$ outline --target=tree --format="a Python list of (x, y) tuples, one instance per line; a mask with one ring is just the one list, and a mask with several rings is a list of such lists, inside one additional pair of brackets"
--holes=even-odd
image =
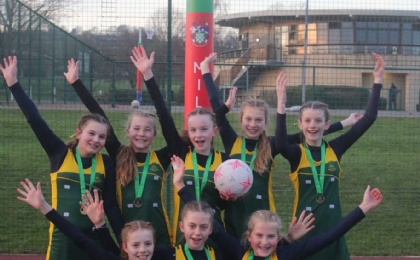
[(53, 21), (56, 13), (65, 6), (71, 4), (74, 0), (35, 0), (37, 1), (29, 0), (2, 0), (0, 3), (0, 25), (3, 29), (0, 39), (0, 47), (3, 49), (1, 55), (13, 53), (13, 47), (15, 44), (15, 40), (17, 37), (17, 32), (19, 31), (23, 32), (28, 30), (29, 26), (38, 26), (30, 23), (30, 13), (40, 19), (50, 20)]

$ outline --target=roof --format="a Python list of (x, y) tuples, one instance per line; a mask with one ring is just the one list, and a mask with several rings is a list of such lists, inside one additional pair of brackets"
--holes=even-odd
[[(362, 20), (374, 21), (390, 21), (391, 18), (395, 21), (420, 22), (420, 11), (398, 10), (380, 10), (358, 9), (322, 9), (317, 10), (308, 10), (308, 14), (309, 22), (320, 21), (346, 21), (357, 20), (364, 21)], [(220, 15), (215, 18), (215, 22), (222, 26), (238, 28), (247, 25), (258, 23), (276, 23), (280, 21), (305, 21), (305, 10), (263, 10), (265, 11), (260, 11), (236, 13), (224, 15)]]

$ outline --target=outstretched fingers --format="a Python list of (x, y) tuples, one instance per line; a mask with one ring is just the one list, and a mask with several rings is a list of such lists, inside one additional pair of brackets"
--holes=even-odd
[(206, 57), (204, 61), (208, 63), (209, 64), (213, 63), (217, 58), (217, 53), (215, 52), (210, 53), (207, 57)]

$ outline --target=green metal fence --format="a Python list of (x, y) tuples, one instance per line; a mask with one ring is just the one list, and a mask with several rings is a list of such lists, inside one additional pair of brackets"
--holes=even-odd
[[(370, 54), (373, 50), (384, 56), (387, 64), (380, 104), (379, 118), (372, 127), (343, 157), (342, 166), (344, 171), (341, 186), (341, 197), (345, 214), (360, 202), (365, 186), (369, 184), (381, 188), (385, 197), (384, 203), (364, 221), (347, 235), (351, 255), (420, 255), (420, 222), (416, 219), (420, 212), (420, 190), (416, 184), (420, 140), (415, 131), (419, 127), (420, 83), (420, 26), (418, 4), (409, 2), (396, 6), (375, 0), (371, 4), (385, 8), (378, 11), (368, 4), (338, 3), (332, 0), (309, 1), (308, 36), (305, 42), (305, 3), (292, 0), (279, 2), (272, 0), (259, 3), (252, 1), (215, 1), (215, 49), (220, 55), (212, 71), (222, 99), (226, 98), (232, 85), (238, 87), (237, 105), (250, 96), (263, 98), (273, 108), (267, 133), (274, 136), (276, 98), (275, 91), (275, 78), (280, 70), (287, 72), (289, 78), (288, 107), (299, 106), (303, 100), (322, 100), (330, 106), (334, 120), (341, 120), (353, 112), (363, 112), (373, 81), (372, 73), (374, 62)], [(132, 48), (137, 45), (140, 31), (146, 52), (156, 51), (153, 71), (179, 129), (183, 126), (184, 81), (185, 1), (147, 1), (109, 0), (64, 2), (57, 8), (41, 6), (42, 0), (32, 1), (3, 0), (1, 4), (0, 53), (3, 58), (12, 54), (18, 57), (19, 80), (27, 93), (37, 105), (48, 124), (65, 141), (74, 133), (78, 118), (88, 112), (63, 76), (69, 58), (81, 60), (80, 77), (105, 110), (120, 140), (125, 141), (125, 121), (132, 109), (130, 105), (136, 94), (136, 71), (129, 58)], [(0, 246), (0, 254), (45, 253), (48, 239), (48, 221), (16, 199), (19, 182), (28, 176), (33, 181), (41, 181), (44, 193), (48, 201), (51, 195), (49, 171), (47, 157), (3, 81), (0, 91)], [(276, 156), (273, 182), (277, 211), (284, 221), (286, 229), (291, 216), (294, 192), (287, 174), (290, 167), (281, 156)], [(395, 112), (389, 105), (389, 89), (393, 82), (398, 88)], [(292, 111), (288, 117), (288, 132), (297, 132), (297, 113)], [(147, 91), (143, 88), (142, 110), (155, 111)], [(152, 146), (157, 149), (166, 145), (160, 132)], [(171, 212), (171, 184), (169, 176), (167, 188), (167, 208)], [(237, 130), (238, 107), (228, 117)], [(222, 149), (221, 141), (217, 138), (215, 147)]]

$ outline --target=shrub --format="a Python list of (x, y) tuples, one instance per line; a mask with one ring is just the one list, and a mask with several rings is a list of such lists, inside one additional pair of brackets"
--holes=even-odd
[[(363, 88), (344, 86), (319, 86), (313, 87), (306, 87), (306, 101), (320, 101), (326, 103), (330, 109), (365, 109), (370, 94), (370, 90)], [(287, 106), (289, 107), (302, 104), (302, 90), (301, 86), (296, 86), (287, 88)], [(277, 107), (277, 97), (275, 90), (269, 91), (265, 90), (260, 93), (261, 98), (265, 100), (271, 107)]]

